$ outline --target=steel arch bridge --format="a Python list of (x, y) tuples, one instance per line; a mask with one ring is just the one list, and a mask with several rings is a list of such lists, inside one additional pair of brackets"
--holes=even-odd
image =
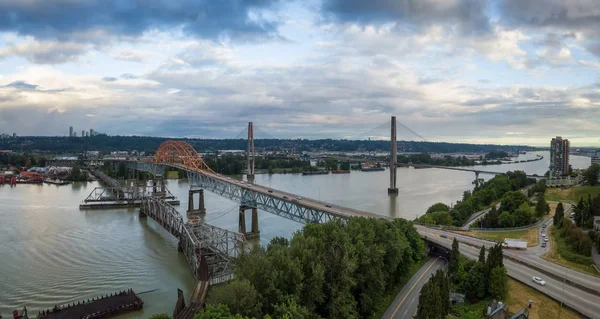
[(203, 160), (192, 146), (185, 141), (168, 140), (160, 145), (154, 156), (153, 161), (155, 163), (159, 163), (180, 164), (187, 168), (197, 172), (204, 171), (212, 173), (215, 173)]

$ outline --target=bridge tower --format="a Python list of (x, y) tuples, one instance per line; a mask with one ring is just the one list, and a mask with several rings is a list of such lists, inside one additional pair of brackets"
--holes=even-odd
[(390, 186), (388, 189), (388, 194), (393, 195), (398, 194), (398, 189), (396, 185), (396, 179), (397, 157), (397, 138), (396, 121), (396, 117), (392, 115), (391, 120), (391, 142), (390, 165)]
[(247, 176), (248, 182), (252, 183), (254, 182), (255, 172), (255, 150), (254, 143), (253, 126), (253, 122), (249, 122), (248, 125), (248, 139), (247, 162)]

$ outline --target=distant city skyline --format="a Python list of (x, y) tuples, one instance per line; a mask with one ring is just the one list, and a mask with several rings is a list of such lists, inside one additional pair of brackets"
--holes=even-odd
[[(370, 1), (311, 0), (307, 1), (216, 1), (214, 6), (199, 6), (196, 1), (156, 2), (152, 7), (126, 6), (127, 1), (70, 1), (68, 6), (55, 5), (52, 1), (27, 1), (9, 0), (0, 2), (0, 12), (11, 13), (0, 26), (0, 128), (23, 135), (64, 135), (64, 126), (93, 127), (110, 134), (210, 138), (234, 138), (251, 121), (269, 135), (280, 138), (305, 138), (368, 139), (363, 135), (393, 115), (430, 141), (506, 144), (546, 145), (553, 135), (567, 136), (575, 146), (600, 146), (600, 77), (600, 4), (596, 1), (545, 1), (543, 7), (533, 0), (461, 0), (449, 1), (423, 0), (419, 6), (408, 0)], [(399, 131), (398, 139), (419, 140), (409, 133)]]

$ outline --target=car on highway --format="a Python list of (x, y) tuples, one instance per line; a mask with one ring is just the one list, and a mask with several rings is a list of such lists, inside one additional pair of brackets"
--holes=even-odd
[(546, 247), (546, 242), (542, 242), (541, 247), (544, 248)]
[(544, 224), (543, 223), (542, 228), (546, 228), (546, 224)]
[(329, 208), (331, 208), (331, 205), (327, 204), (325, 206)]
[(271, 190), (268, 190), (269, 193), (273, 193), (273, 190), (269, 189)]
[(288, 199), (288, 197), (284, 195), (283, 197), (284, 199)]
[(296, 197), (295, 198), (295, 199), (300, 200), (302, 200), (302, 198), (298, 196)]
[(535, 276), (532, 278), (534, 280), (532, 281), (542, 286), (545, 286), (546, 283), (545, 282), (542, 278)]
[(546, 242), (550, 241), (548, 239), (548, 237), (544, 237), (544, 241)]

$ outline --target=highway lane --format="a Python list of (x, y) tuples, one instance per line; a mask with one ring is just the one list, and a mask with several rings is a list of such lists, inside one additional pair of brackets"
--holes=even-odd
[(437, 257), (430, 257), (428, 261), (420, 268), (406, 284), (401, 291), (396, 297), (393, 303), (389, 307), (382, 317), (386, 319), (397, 318), (395, 319), (409, 318), (413, 318), (417, 311), (419, 300), (420, 291), (425, 284), (430, 278), (432, 274), (436, 272), (439, 268), (445, 267), (446, 262), (443, 258)]
[[(568, 272), (568, 279), (574, 283), (581, 286), (600, 293), (600, 278), (577, 271), (568, 268), (545, 260), (538, 256), (535, 251), (504, 249), (503, 252), (505, 256), (516, 258), (532, 266), (537, 267), (543, 270), (557, 275), (566, 277)], [(432, 238), (446, 236), (451, 242), (453, 237), (456, 237), (460, 242), (475, 246), (485, 245), (487, 249), (497, 243), (488, 240), (480, 239), (442, 230), (415, 225), (420, 234), (428, 237), (428, 239)]]
[[(504, 264), (510, 277), (543, 293), (556, 300), (561, 301), (566, 305), (576, 310), (589, 318), (600, 319), (600, 296), (590, 294), (564, 283), (563, 281), (557, 280), (536, 271), (524, 265), (504, 259)], [(479, 249), (467, 245), (459, 244), (459, 251), (466, 257), (474, 260), (478, 260)], [(432, 241), (449, 248), (451, 247), (452, 241), (445, 238), (433, 237)], [(543, 286), (533, 283), (532, 276), (539, 276), (545, 280), (547, 285)], [(572, 270), (569, 275), (573, 272)]]

